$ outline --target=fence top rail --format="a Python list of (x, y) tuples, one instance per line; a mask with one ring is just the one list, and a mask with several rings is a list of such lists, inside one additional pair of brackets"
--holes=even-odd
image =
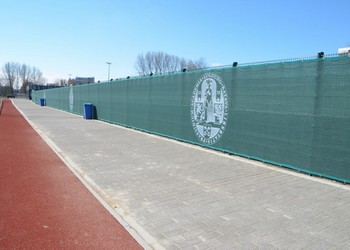
[(302, 61), (310, 61), (320, 59), (331, 59), (341, 57), (350, 57), (350, 53), (342, 54), (325, 54), (322, 52), (320, 52), (316, 55), (312, 56), (300, 57), (284, 59), (270, 60), (266, 61), (262, 61), (243, 63), (235, 62), (238, 64), (234, 65), (235, 61), (232, 65), (223, 65), (212, 67), (200, 68), (198, 69), (185, 71), (185, 72), (181, 71), (166, 73), (148, 75), (138, 76), (129, 76), (125, 78), (119, 78), (114, 80), (114, 81), (118, 81), (128, 79), (142, 79), (152, 77), (159, 77), (168, 75), (181, 74), (185, 74), (193, 72), (208, 71), (220, 69), (228, 69), (236, 67), (244, 67), (251, 66), (266, 65), (280, 63), (284, 63)]
[[(152, 77), (160, 77), (176, 75), (181, 74), (185, 74), (199, 72), (206, 72), (221, 69), (229, 69), (237, 67), (245, 67), (258, 66), (274, 64), (281, 63), (288, 63), (302, 61), (308, 61), (324, 59), (334, 59), (339, 58), (350, 57), (350, 53), (342, 54), (324, 54), (323, 52), (319, 52), (318, 54), (314, 56), (298, 57), (294, 58), (282, 59), (263, 61), (243, 63), (235, 62), (231, 65), (224, 65), (212, 67), (201, 68), (193, 70), (164, 73), (147, 75), (137, 76), (129, 76), (122, 78), (117, 78), (111, 81), (100, 81), (96, 83), (89, 84), (83, 85), (75, 85), (78, 86), (84, 86), (96, 84), (118, 83), (119, 82), (128, 80), (133, 79), (133, 80), (144, 79)], [(70, 87), (69, 85), (64, 87)], [(44, 89), (47, 91), (50, 89)], [(37, 90), (32, 90), (35, 91)], [(43, 90), (38, 90), (41, 91)]]
[[(243, 63), (235, 62), (231, 65), (223, 65), (212, 67), (201, 68), (193, 70), (172, 72), (169, 73), (155, 74), (143, 76), (129, 76), (126, 78), (121, 78), (115, 79), (115, 81), (129, 79), (134, 79), (152, 77), (162, 76), (167, 75), (171, 75), (184, 74), (193, 72), (204, 71), (208, 71), (220, 69), (227, 69), (235, 67), (244, 67), (251, 66), (264, 65), (280, 63), (296, 62), (301, 61), (310, 61), (320, 59), (328, 59), (342, 57), (350, 57), (350, 53), (342, 54), (324, 54), (323, 52), (319, 52), (318, 54), (313, 56), (299, 57), (283, 59), (271, 60), (265, 61), (251, 62)], [(238, 63), (235, 65), (233, 64)]]

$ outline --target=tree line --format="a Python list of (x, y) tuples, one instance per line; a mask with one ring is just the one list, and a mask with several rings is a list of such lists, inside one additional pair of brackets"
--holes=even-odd
[[(150, 51), (144, 54), (139, 54), (136, 59), (135, 67), (139, 75), (144, 76), (154, 74), (161, 74), (178, 72), (185, 70), (189, 71), (208, 67), (204, 58), (200, 58), (196, 60), (188, 59), (159, 51)], [(43, 84), (47, 81), (43, 76), (41, 70), (36, 67), (24, 63), (22, 64), (14, 62), (7, 62), (2, 66), (0, 77), (0, 89), (4, 89), (12, 95), (14, 90), (18, 90), (22, 93), (26, 93), (28, 84)], [(60, 85), (66, 85), (68, 81), (59, 78), (56, 82)], [(69, 85), (71, 79), (68, 82)]]
[(12, 62), (8, 62), (3, 65), (2, 69), (2, 73), (0, 76), (0, 85), (7, 87), (12, 91), (20, 88), (20, 93), (26, 93), (27, 86), (30, 84), (45, 84), (45, 79), (42, 74), (41, 70), (36, 67), (27, 64), (23, 64)]
[(185, 69), (188, 71), (199, 69), (207, 67), (207, 64), (204, 58), (200, 58), (197, 60), (187, 59), (172, 55), (159, 51), (157, 52), (151, 51), (144, 54), (139, 54), (136, 60), (135, 67), (139, 75), (161, 74), (167, 73), (171, 73), (181, 71)]

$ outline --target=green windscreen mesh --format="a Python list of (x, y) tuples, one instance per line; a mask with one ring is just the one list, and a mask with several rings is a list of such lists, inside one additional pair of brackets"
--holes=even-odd
[(216, 69), (134, 78), (101, 83), (37, 91), (33, 92), (33, 101), (38, 104), (41, 98), (45, 98), (48, 106), (82, 115), (84, 111), (84, 103), (93, 103), (95, 118), (200, 145), (312, 174), (350, 183), (350, 58), (346, 56), (318, 58), (317, 59), (254, 65), (246, 65)]

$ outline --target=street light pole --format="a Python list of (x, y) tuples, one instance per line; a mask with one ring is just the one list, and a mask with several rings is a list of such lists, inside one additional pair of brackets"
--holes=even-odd
[(108, 80), (107, 81), (111, 80), (110, 79), (110, 68), (111, 62), (106, 62), (107, 65), (108, 63)]

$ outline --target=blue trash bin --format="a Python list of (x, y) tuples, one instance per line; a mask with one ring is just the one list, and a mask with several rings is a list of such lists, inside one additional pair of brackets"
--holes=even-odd
[(40, 100), (40, 106), (45, 106), (45, 100), (46, 99), (42, 98)]
[(84, 103), (84, 119), (93, 119), (93, 104), (89, 103)]

